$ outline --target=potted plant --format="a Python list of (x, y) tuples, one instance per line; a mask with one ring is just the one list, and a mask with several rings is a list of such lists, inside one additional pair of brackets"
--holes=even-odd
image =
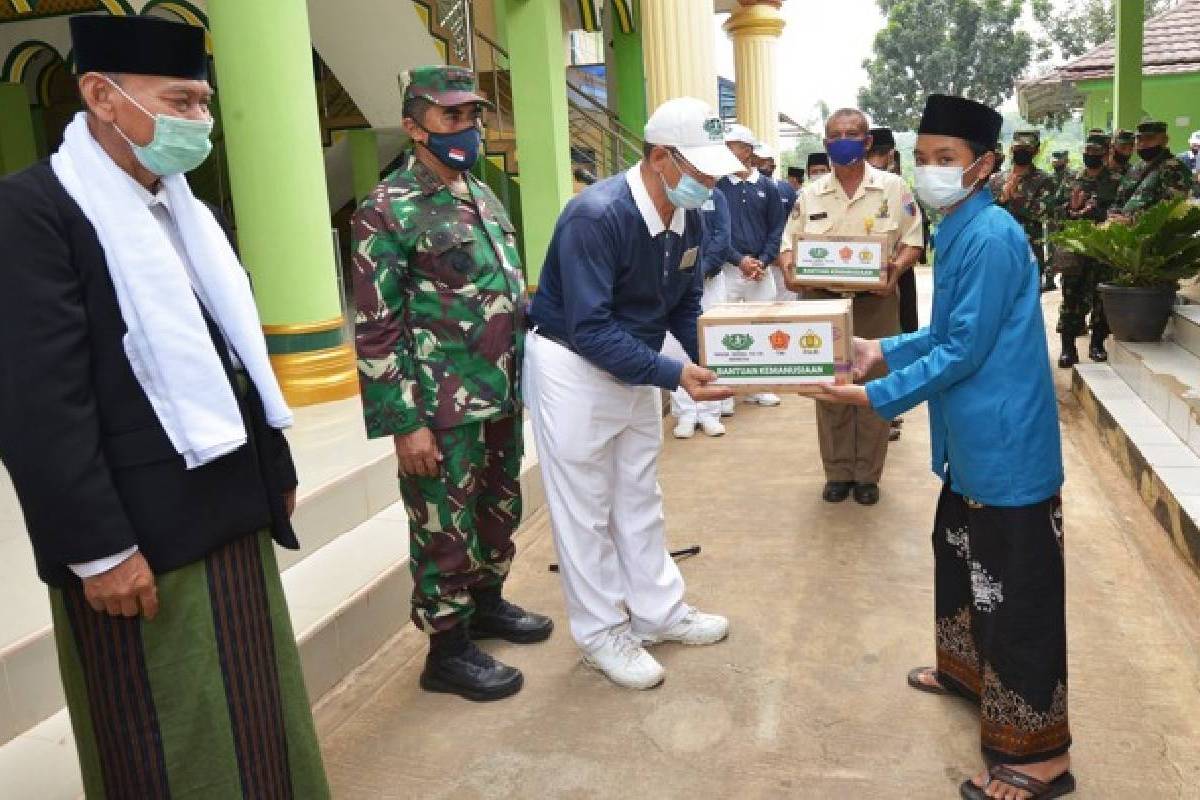
[(1100, 224), (1084, 220), (1068, 223), (1051, 240), (1070, 251), (1110, 266), (1112, 270), (1110, 281), (1100, 285), (1107, 320), (1115, 338), (1122, 341), (1149, 342), (1161, 340), (1181, 281), (1200, 275), (1200, 208), (1183, 199), (1157, 203), (1130, 222), (1112, 220)]

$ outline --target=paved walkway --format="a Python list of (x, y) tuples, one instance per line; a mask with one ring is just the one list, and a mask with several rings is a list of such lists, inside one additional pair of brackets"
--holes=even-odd
[[(568, 634), (557, 577), (547, 572), (554, 546), (544, 511), (524, 525), (509, 594), (516, 601), (553, 615), (560, 627), (550, 642), (532, 647), (488, 645), (494, 654), (526, 671), (526, 689), (512, 700), (486, 706), (421, 692), (416, 685), (424, 654), (424, 638), (408, 630), (321, 706), (318, 715), (330, 776), (340, 798), (842, 798), (893, 797), (956, 798), (960, 779), (979, 768), (976, 715), (966, 704), (916, 693), (903, 684), (908, 668), (930, 662), (932, 653), (932, 563), (930, 529), (938, 487), (928, 468), (928, 430), (924, 408), (908, 415), (903, 438), (890, 453), (880, 506), (824, 505), (812, 401), (792, 397), (778, 409), (740, 408), (723, 439), (666, 442), (661, 471), (672, 547), (701, 543), (704, 554), (682, 563), (692, 603), (730, 616), (733, 630), (727, 643), (704, 649), (657, 648), (669, 675), (663, 687), (643, 694), (621, 690), (582, 664)], [(1182, 566), (1163, 534), (1072, 405), (1060, 372), (1067, 470), (1066, 507), (1071, 710), (1080, 798), (1200, 798), (1200, 580)]]

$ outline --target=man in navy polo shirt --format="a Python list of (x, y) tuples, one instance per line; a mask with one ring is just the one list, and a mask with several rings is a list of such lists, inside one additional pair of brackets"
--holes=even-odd
[[(718, 642), (728, 634), (727, 619), (698, 611), (684, 602), (684, 579), (667, 551), (657, 460), (661, 439), (660, 389), (684, 388), (698, 402), (732, 397), (731, 389), (714, 386), (715, 373), (696, 365), (702, 284), (700, 208), (709, 200), (715, 178), (742, 168), (724, 146), (722, 122), (703, 101), (681, 97), (661, 105), (645, 126), (646, 157), (629, 171), (588, 187), (569, 203), (558, 220), (531, 309), (524, 370), (524, 396), (532, 422), (559, 559), (571, 631), (587, 662), (621, 686), (645, 690), (663, 681), (663, 668), (643, 647), (666, 640), (698, 645)], [(660, 352), (667, 331), (680, 341), (690, 360), (685, 363)]]
[[(725, 295), (728, 302), (768, 302), (777, 300), (776, 270), (771, 265), (778, 259), (782, 235), (789, 216), (782, 205), (778, 187), (774, 180), (763, 175), (753, 166), (755, 162), (754, 150), (758, 145), (754, 133), (744, 125), (734, 124), (727, 131), (725, 140), (732, 154), (742, 165), (741, 171), (718, 180), (716, 189), (723, 194), (729, 206), (731, 242), (737, 260), (725, 265)], [(778, 406), (781, 400), (773, 393), (758, 393), (746, 396), (745, 401), (767, 406)], [(733, 400), (725, 401), (723, 409), (725, 415), (733, 414)]]

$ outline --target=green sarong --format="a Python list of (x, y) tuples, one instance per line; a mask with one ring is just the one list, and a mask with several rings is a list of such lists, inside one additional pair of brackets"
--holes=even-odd
[(114, 800), (261, 798), (329, 798), (329, 792), (271, 540), (262, 532), (236, 540), (195, 563), (157, 577), (160, 612), (153, 621), (113, 617), (90, 609), (79, 582), (50, 592), (60, 668), (78, 750), (86, 797)]

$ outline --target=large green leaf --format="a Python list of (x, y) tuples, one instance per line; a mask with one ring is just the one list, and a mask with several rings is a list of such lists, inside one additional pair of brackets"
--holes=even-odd
[(1083, 220), (1065, 224), (1061, 231), (1051, 236), (1052, 242), (1070, 251), (1095, 259), (1112, 266), (1115, 271), (1114, 284), (1133, 287), (1168, 287), (1200, 274), (1200, 208), (1181, 199), (1162, 202), (1144, 211), (1131, 224), (1112, 220), (1101, 224)]

